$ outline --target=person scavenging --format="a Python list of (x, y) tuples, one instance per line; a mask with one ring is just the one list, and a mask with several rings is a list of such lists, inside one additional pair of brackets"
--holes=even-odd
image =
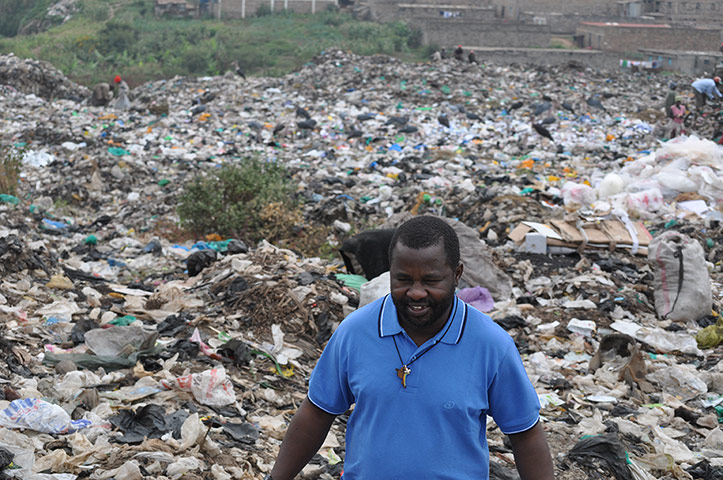
[(463, 63), (464, 59), (464, 50), (462, 46), (463, 45), (458, 45), (456, 49), (454, 51), (454, 56), (455, 60), (462, 61)]
[(700, 109), (706, 105), (707, 100), (716, 100), (722, 97), (719, 87), (721, 83), (721, 78), (717, 76), (711, 79), (707, 78), (698, 79), (690, 85), (693, 89), (696, 103), (696, 108)]
[(114, 103), (113, 102), (113, 107), (120, 110), (127, 110), (131, 107), (129, 95), (130, 90), (128, 84), (122, 79), (120, 75), (116, 75), (114, 78), (114, 83), (116, 87), (115, 95), (116, 99)]
[(354, 407), (346, 425), (344, 480), (396, 478), (489, 478), (489, 454), (486, 436), (487, 414), (492, 417), (501, 431), (508, 435), (521, 480), (552, 480), (554, 475), (552, 461), (539, 417), (540, 402), (527, 376), (512, 338), (486, 315), (456, 297), (455, 291), (464, 269), (460, 256), (459, 240), (453, 228), (440, 217), (418, 216), (402, 224), (393, 235), (389, 249), (391, 293), (357, 310), (344, 319), (330, 339), (310, 377), (308, 394), (291, 421), (268, 479), (291, 480), (317, 452), (336, 417)]

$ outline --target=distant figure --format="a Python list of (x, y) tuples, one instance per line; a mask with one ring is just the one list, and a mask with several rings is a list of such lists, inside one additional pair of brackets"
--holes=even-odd
[(434, 63), (439, 63), (441, 60), (442, 59), (440, 51), (435, 51), (431, 56), (431, 61)]
[(114, 83), (116, 86), (116, 99), (113, 105), (114, 108), (122, 110), (126, 110), (130, 108), (130, 104), (129, 93), (130, 90), (128, 84), (122, 79), (120, 75), (116, 75), (114, 79)]
[(445, 49), (446, 48), (441, 48), (440, 53), (441, 59), (444, 60), (447, 58), (447, 53)]
[(96, 84), (93, 88), (91, 99), (91, 106), (106, 106), (110, 101), (113, 97), (113, 93), (110, 89), (109, 83), (103, 82)]
[(454, 58), (459, 61), (464, 61), (464, 51), (461, 45), (458, 45), (454, 52)]
[(468, 55), (468, 62), (471, 64), (477, 64), (476, 55), (474, 51), (472, 50), (471, 50)]
[(721, 78), (716, 76), (712, 79), (699, 79), (693, 82), (691, 85), (694, 91), (696, 103), (696, 108), (700, 109), (705, 105), (707, 100), (714, 100), (722, 96), (718, 88), (721, 82)]
[(665, 109), (666, 117), (672, 119), (673, 115), (671, 109), (672, 105), (676, 102), (676, 91), (677, 85), (671, 81), (669, 85), (670, 89), (665, 101)]
[(245, 80), (246, 80), (246, 77), (243, 71), (239, 66), (237, 62), (238, 61), (233, 60), (232, 65), (234, 69), (235, 72)]
[(678, 96), (675, 99), (674, 104), (671, 106), (672, 116), (670, 123), (669, 121), (667, 138), (673, 138), (682, 133), (683, 121), (684, 116), (686, 112), (686, 109), (684, 105), (682, 105), (682, 97)]
[(722, 42), (719, 48), (719, 49), (721, 52), (722, 54), (723, 52), (723, 44)]

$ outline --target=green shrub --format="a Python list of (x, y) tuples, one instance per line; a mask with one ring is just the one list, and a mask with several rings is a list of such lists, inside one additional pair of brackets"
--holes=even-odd
[(21, 165), (22, 152), (7, 146), (0, 146), (0, 194), (16, 195)]
[(131, 24), (121, 22), (109, 21), (102, 30), (98, 34), (99, 38), (98, 47), (99, 51), (104, 54), (112, 54), (131, 50), (134, 46), (138, 39), (138, 32)]
[(258, 8), (255, 15), (259, 17), (271, 15), (273, 13), (271, 10), (270, 6), (266, 5), (267, 4), (263, 4), (258, 7)]
[(183, 64), (190, 74), (204, 75), (208, 73), (207, 70), (209, 66), (208, 52), (203, 47), (190, 47), (183, 52), (182, 57), (182, 62)]
[(421, 29), (417, 27), (413, 27), (409, 32), (407, 38), (407, 46), (412, 49), (419, 49), (423, 44), (423, 33)]
[(285, 168), (277, 164), (264, 162), (257, 159), (245, 159), (238, 165), (228, 165), (214, 171), (209, 171), (195, 177), (186, 187), (180, 199), (177, 209), (182, 227), (197, 235), (212, 233), (232, 236), (254, 242), (259, 240), (262, 236), (260, 232), (264, 224), (262, 213), (267, 206), (273, 203), (292, 206), (294, 202), (290, 199), (291, 188)]
[(106, 5), (95, 3), (86, 0), (80, 3), (80, 7), (83, 14), (92, 20), (99, 23), (108, 20), (110, 12), (109, 7)]

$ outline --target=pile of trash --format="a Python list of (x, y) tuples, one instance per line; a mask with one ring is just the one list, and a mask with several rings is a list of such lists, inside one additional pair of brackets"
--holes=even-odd
[[(77, 101), (81, 101), (89, 96), (89, 89), (70, 80), (49, 62), (30, 59), (19, 58), (12, 54), (0, 55), (0, 84), (5, 88), (9, 87), (25, 94), (32, 94), (46, 100), (57, 99), (69, 99)], [(3, 95), (8, 94), (4, 90)]]
[[(31, 479), (259, 479), (270, 471), (288, 422), (305, 395), (308, 377), (329, 336), (348, 313), (386, 291), (384, 247), (389, 231), (414, 214), (445, 216), (459, 234), (465, 268), (459, 295), (487, 313), (513, 336), (542, 403), (543, 424), (553, 453), (557, 478), (719, 478), (723, 471), (723, 367), (719, 366), (723, 327), (720, 311), (723, 228), (720, 211), (723, 147), (694, 134), (662, 142), (655, 121), (669, 77), (562, 67), (404, 63), (386, 56), (362, 57), (333, 49), (286, 77), (244, 79), (231, 72), (218, 77), (178, 78), (144, 84), (132, 90), (129, 110), (89, 106), (89, 93), (64, 78), (56, 83), (82, 95), (39, 94), (41, 85), (27, 81), (28, 91), (1, 86), (0, 143), (22, 149), (23, 163), (18, 194), (0, 196), (0, 477)], [(255, 244), (214, 234), (192, 240), (177, 228), (176, 204), (185, 184), (201, 171), (235, 163), (249, 156), (286, 166), (303, 204), (303, 226), (329, 226), (327, 244), (335, 254), (308, 255), (264, 241)], [(344, 414), (304, 473), (304, 478), (339, 478), (344, 458)], [(512, 452), (497, 427), (488, 425), (493, 478), (511, 478)]]

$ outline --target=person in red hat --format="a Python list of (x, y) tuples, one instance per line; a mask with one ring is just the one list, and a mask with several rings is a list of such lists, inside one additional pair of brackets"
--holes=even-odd
[(116, 99), (114, 103), (113, 102), (113, 107), (117, 109), (126, 110), (130, 108), (130, 104), (129, 93), (130, 90), (128, 84), (122, 79), (120, 75), (116, 75), (114, 78), (114, 83), (116, 87), (115, 94)]
[(459, 61), (464, 61), (464, 51), (462, 47), (462, 45), (458, 45), (454, 52), (454, 58)]

